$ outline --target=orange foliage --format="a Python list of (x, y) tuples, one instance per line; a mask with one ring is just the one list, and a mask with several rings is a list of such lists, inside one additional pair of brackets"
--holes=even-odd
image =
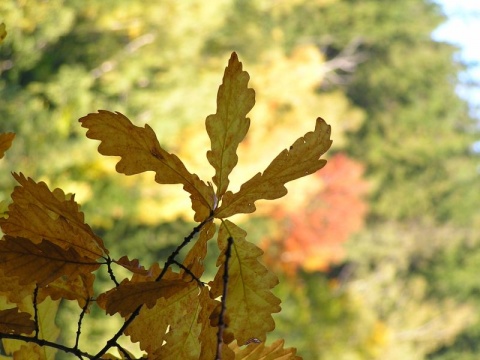
[(272, 211), (272, 216), (283, 224), (280, 230), (281, 235), (265, 240), (261, 247), (269, 250), (265, 256), (276, 258), (266, 260), (273, 265), (281, 258), (280, 267), (285, 271), (290, 272), (299, 267), (312, 271), (318, 270), (322, 271), (327, 269), (329, 264), (341, 261), (344, 256), (344, 249), (342, 245), (352, 234), (361, 229), (367, 210), (367, 205), (364, 197), (369, 187), (366, 181), (362, 178), (364, 166), (342, 154), (337, 154), (330, 159), (328, 165), (323, 170), (315, 175), (323, 185), (320, 191), (311, 197), (303, 209), (293, 209), (283, 206)]
[[(103, 242), (84, 221), (84, 216), (75, 200), (59, 189), (50, 190), (44, 182), (36, 182), (22, 174), (13, 174), (19, 185), (14, 189), (6, 217), (0, 218), (0, 227), (5, 235), (0, 241), (0, 279), (10, 285), (0, 285), (0, 295), (17, 306), (12, 309), (0, 309), (0, 338), (14, 341), (15, 346), (9, 351), (15, 358), (50, 359), (52, 351), (60, 349), (81, 358), (114, 358), (106, 352), (115, 347), (121, 351), (123, 360), (131, 358), (116, 340), (127, 334), (150, 358), (175, 359), (222, 358), (227, 359), (297, 359), (295, 349), (283, 349), (283, 342), (277, 341), (269, 347), (265, 347), (266, 334), (275, 328), (272, 314), (280, 311), (280, 301), (272, 292), (279, 279), (258, 260), (264, 252), (246, 239), (247, 232), (225, 219), (235, 214), (255, 212), (257, 201), (278, 199), (287, 194), (286, 183), (314, 173), (327, 163), (321, 156), (331, 147), (330, 128), (323, 119), (317, 118), (314, 131), (308, 132), (276, 156), (266, 168), (244, 183), (236, 193), (229, 190), (229, 176), (237, 163), (237, 148), (247, 133), (250, 121), (246, 116), (255, 103), (254, 90), (248, 87), (249, 76), (233, 52), (218, 92), (216, 113), (207, 117), (206, 128), (212, 144), (206, 156), (216, 173), (210, 181), (204, 181), (189, 171), (179, 157), (163, 149), (151, 127), (137, 127), (124, 115), (103, 110), (80, 118), (81, 125), (88, 129), (87, 137), (101, 141), (98, 149), (101, 154), (120, 157), (115, 169), (120, 173), (131, 175), (149, 171), (155, 172), (155, 181), (160, 184), (181, 184), (190, 197), (195, 221), (200, 222), (169, 256), (163, 267), (156, 263), (147, 271), (138, 260), (125, 257), (113, 260)], [(86, 354), (78, 348), (82, 319), (94, 305), (104, 309), (107, 315), (119, 314), (126, 319), (121, 327), (96, 355)], [(76, 345), (70, 348), (53, 342), (58, 336), (54, 321), (59, 299), (76, 300), (82, 311), (78, 321)], [(217, 239), (220, 254), (217, 261), (218, 270), (213, 280), (207, 284), (201, 281), (208, 249), (207, 243), (217, 232), (213, 220), (220, 221)], [(94, 293), (95, 273), (99, 268), (107, 271), (113, 283), (111, 288), (99, 294)], [(112, 265), (129, 270), (132, 276), (118, 283)], [(198, 238), (181, 264), (176, 258), (180, 252), (198, 234)], [(0, 156), (10, 146), (13, 134), (0, 137)], [(180, 268), (179, 273), (170, 269), (174, 264)]]

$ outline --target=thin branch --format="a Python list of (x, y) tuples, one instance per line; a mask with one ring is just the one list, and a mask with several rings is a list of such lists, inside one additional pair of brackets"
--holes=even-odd
[(108, 273), (112, 281), (115, 283), (116, 287), (120, 286), (119, 285), (118, 281), (117, 281), (112, 269), (111, 265), (113, 261), (108, 255), (108, 258), (106, 259), (106, 263), (108, 271)]
[(38, 313), (38, 307), (37, 303), (38, 293), (39, 289), (38, 284), (36, 284), (33, 295), (33, 299), (34, 317), (34, 325), (35, 323), (34, 336), (37, 340), (38, 338), (39, 332)]
[[(209, 222), (213, 220), (213, 211), (210, 216), (205, 220), (195, 227), (192, 231), (188, 236), (184, 238), (183, 242), (176, 248), (168, 258), (161, 273), (159, 275), (155, 280), (157, 282), (161, 280), (167, 271), (170, 266), (175, 262), (175, 258), (184, 247), (193, 239), (195, 235), (199, 233), (204, 226)], [(134, 320), (139, 314), (144, 304), (138, 306), (117, 332), (95, 356), (95, 359), (99, 359), (112, 347), (118, 346), (118, 340), (122, 335), (126, 329)]]
[(79, 340), (81, 333), (81, 327), (84, 316), (88, 309), (89, 304), (91, 300), (92, 299), (87, 299), (86, 302), (85, 306), (82, 309), (82, 311), (79, 317), (77, 329), (76, 338), (75, 342), (74, 349), (78, 349)]
[(186, 273), (192, 277), (192, 280), (195, 280), (202, 288), (205, 284), (205, 283), (201, 281), (198, 277), (193, 274), (190, 269), (189, 269), (182, 264), (175, 260), (172, 262), (180, 268), (183, 269)]
[(132, 360), (129, 353), (120, 345), (118, 344), (116, 344), (116, 346), (118, 349), (123, 355), (127, 360)]
[(223, 291), (221, 301), (221, 309), (219, 315), (218, 325), (217, 340), (217, 349), (216, 360), (221, 360), (221, 352), (223, 341), (223, 335), (224, 331), (227, 326), (225, 322), (225, 318), (227, 295), (227, 290), (229, 278), (229, 273), (228, 275), (229, 267), (229, 261), (231, 257), (231, 250), (233, 243), (233, 238), (229, 235), (227, 242), (227, 246), (225, 254), (225, 262), (223, 278)]
[(70, 348), (66, 346), (53, 342), (47, 340), (41, 339), (36, 338), (18, 334), (10, 334), (0, 333), (0, 339), (11, 339), (18, 340), (26, 342), (31, 342), (43, 347), (49, 347), (57, 349), (62, 351), (66, 353), (70, 353), (76, 356), (81, 359), (84, 357), (92, 360), (99, 359), (92, 355), (82, 351), (78, 349)]

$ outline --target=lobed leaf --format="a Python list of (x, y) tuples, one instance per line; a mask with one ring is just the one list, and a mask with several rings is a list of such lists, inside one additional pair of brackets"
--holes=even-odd
[(190, 173), (182, 162), (176, 155), (168, 153), (161, 147), (155, 134), (151, 127), (146, 124), (144, 128), (133, 125), (129, 119), (119, 112), (114, 113), (100, 109), (98, 113), (92, 113), (80, 119), (82, 126), (88, 129), (87, 137), (102, 141), (97, 150), (102, 154), (109, 156), (120, 156), (121, 158), (116, 167), (117, 172), (127, 175), (131, 175), (149, 171), (155, 171), (155, 181), (161, 184), (182, 184), (185, 191), (189, 192), (196, 221), (202, 221), (209, 217), (213, 210), (214, 194), (212, 187), (201, 181), (197, 175)]
[(26, 284), (37, 283), (39, 287), (44, 287), (59, 277), (74, 278), (81, 274), (88, 274), (99, 268), (100, 264), (80, 255), (72, 248), (65, 250), (58, 246), (48, 241), (44, 241), (39, 244), (34, 244), (30, 240), (23, 238), (15, 238), (7, 235), (3, 241), (0, 241), (0, 268), (5, 275), (18, 277), (19, 284)]
[[(212, 299), (210, 291), (205, 286), (199, 296), (199, 299), (201, 303), (201, 309), (197, 320), (201, 325), (201, 330), (198, 338), (201, 346), (201, 349), (199, 359), (214, 359), (217, 351), (217, 335), (218, 329), (217, 324), (212, 324), (212, 315), (214, 320), (218, 320), (218, 315), (215, 311), (221, 304), (219, 300)], [(233, 351), (229, 349), (225, 343), (222, 343), (222, 360), (233, 360), (234, 356)]]
[[(11, 147), (15, 134), (13, 133), (0, 133), (0, 159), (2, 159), (3, 158), (6, 151), (7, 150)], [(0, 43), (1, 41), (1, 25), (0, 23)]]
[(207, 152), (207, 159), (216, 171), (212, 181), (217, 187), (216, 195), (219, 200), (226, 191), (229, 183), (228, 176), (236, 165), (238, 161), (238, 157), (236, 153), (239, 143), (245, 138), (250, 124), (250, 119), (246, 117), (247, 113), (252, 109), (255, 103), (255, 94), (254, 90), (248, 87), (249, 75), (246, 71), (242, 71), (242, 64), (238, 59), (237, 55), (234, 51), (231, 56), (228, 65), (225, 70), (222, 83), (219, 88), (217, 96), (217, 110), (215, 114), (207, 117), (206, 122), (206, 129), (211, 141), (211, 150)]
[[(159, 358), (153, 355), (158, 353), (164, 344), (168, 328), (173, 329), (173, 324), (179, 324), (183, 318), (187, 316), (186, 321), (194, 326), (193, 333), (198, 331), (191, 319), (192, 303), (192, 297), (198, 296), (199, 291), (195, 282), (185, 283), (183, 288), (171, 293), (168, 298), (160, 297), (152, 308), (143, 307), (137, 317), (125, 331), (125, 334), (131, 337), (132, 342), (139, 342), (141, 349), (147, 352), (150, 358)], [(192, 334), (187, 333), (189, 346), (192, 346)], [(193, 301), (193, 311), (197, 311), (195, 303)]]
[(266, 333), (274, 329), (275, 325), (271, 314), (280, 311), (280, 301), (270, 290), (279, 283), (277, 277), (258, 261), (258, 257), (262, 255), (263, 251), (251, 243), (246, 241), (246, 232), (226, 219), (220, 226), (218, 237), (218, 243), (221, 253), (217, 261), (217, 266), (221, 265), (216, 274), (214, 280), (210, 282), (212, 297), (215, 298), (222, 295), (224, 284), (225, 253), (227, 246), (227, 240), (231, 236), (234, 241), (229, 262), (229, 275), (227, 291), (226, 314), (229, 319), (224, 335), (226, 339), (234, 339), (243, 344), (253, 337), (265, 341)]
[[(216, 226), (213, 222), (209, 222), (200, 230), (199, 237), (190, 250), (187, 254), (183, 263), (184, 266), (189, 269), (192, 274), (198, 278), (200, 278), (204, 271), (204, 265), (203, 263), (207, 254), (207, 243), (214, 235), (216, 230)], [(181, 273), (185, 272), (183, 269)]]
[(31, 314), (24, 312), (20, 312), (18, 308), (10, 308), (12, 309), (0, 310), (0, 333), (17, 334), (31, 334), (35, 329), (35, 322), (31, 318)]
[(24, 174), (12, 174), (20, 185), (15, 188), (12, 194), (13, 203), (8, 206), (8, 218), (0, 218), (0, 227), (4, 233), (13, 237), (21, 237), (26, 238), (37, 244), (46, 240), (66, 250), (72, 247), (80, 255), (95, 260), (108, 253), (100, 237), (94, 234), (90, 226), (84, 223), (84, 215), (79, 209), (79, 205), (75, 202), (73, 197), (68, 199), (61, 189), (56, 189), (52, 192), (44, 182), (35, 183), (31, 178), (26, 179)]
[(267, 347), (264, 343), (252, 343), (248, 345), (244, 348), (238, 346), (237, 342), (232, 342), (229, 346), (235, 353), (235, 360), (301, 360), (302, 358), (296, 355), (296, 349), (292, 348), (287, 349), (283, 349), (284, 340), (277, 340), (271, 345)]
[(240, 189), (236, 194), (229, 191), (223, 197), (221, 206), (216, 210), (214, 216), (217, 218), (226, 218), (239, 213), (251, 213), (256, 210), (255, 201), (262, 199), (272, 200), (282, 197), (287, 194), (286, 183), (291, 181), (313, 173), (320, 169), (326, 164), (327, 161), (319, 158), (330, 148), (332, 142), (330, 139), (331, 129), (322, 118), (317, 118), (316, 125), (314, 132), (309, 132), (302, 137), (296, 140), (289, 150), (285, 149), (273, 160), (263, 173), (259, 173), (242, 185)]
[(132, 313), (141, 305), (146, 305), (147, 308), (152, 308), (157, 302), (158, 298), (168, 298), (172, 296), (176, 293), (190, 286), (188, 283), (180, 279), (162, 279), (158, 281), (138, 282), (133, 282), (129, 280), (125, 280), (117, 287), (101, 295), (97, 301), (100, 306), (104, 307), (107, 313), (111, 315), (118, 313), (122, 316), (127, 316)]
[(73, 277), (65, 278), (63, 276), (50, 283), (45, 287), (40, 289), (38, 296), (38, 302), (42, 302), (48, 295), (53, 300), (58, 300), (62, 299), (69, 300), (77, 300), (79, 307), (83, 309), (87, 302), (93, 295), (93, 284), (95, 279), (95, 275), (90, 273), (85, 274), (83, 273)]
[(123, 256), (118, 260), (113, 260), (113, 262), (127, 269), (133, 273), (139, 274), (140, 275), (144, 275), (144, 276), (149, 274), (149, 271), (144, 268), (144, 266), (141, 266), (139, 261), (138, 259), (134, 259), (130, 260), (127, 256)]
[[(170, 309), (171, 313), (169, 321), (169, 331), (165, 334), (164, 343), (161, 348), (154, 352), (152, 357), (156, 359), (171, 360), (183, 359), (186, 360), (194, 360), (199, 359), (200, 349), (200, 343), (198, 339), (201, 331), (201, 324), (198, 323), (198, 318), (202, 305), (199, 296), (200, 289), (192, 287), (185, 290), (183, 295), (170, 305)], [(209, 291), (204, 286), (201, 291)]]

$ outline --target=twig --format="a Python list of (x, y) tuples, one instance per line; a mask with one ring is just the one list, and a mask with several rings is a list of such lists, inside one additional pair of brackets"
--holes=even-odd
[(38, 339), (39, 332), (38, 317), (38, 310), (37, 301), (38, 293), (39, 289), (38, 284), (36, 284), (33, 295), (33, 299), (34, 317), (34, 322), (35, 326), (34, 331), (34, 338)]
[(192, 280), (195, 280), (199, 285), (203, 287), (205, 284), (205, 283), (201, 281), (198, 277), (193, 274), (190, 269), (189, 269), (182, 264), (175, 260), (172, 262), (180, 268), (183, 269), (186, 273), (192, 277)]
[(106, 263), (108, 271), (108, 273), (112, 281), (115, 283), (116, 287), (120, 286), (119, 285), (118, 281), (117, 281), (112, 269), (111, 265), (113, 261), (108, 255), (108, 258), (106, 259)]
[(77, 329), (76, 338), (75, 342), (74, 349), (78, 349), (79, 340), (81, 333), (81, 327), (83, 319), (85, 314), (88, 309), (89, 304), (91, 300), (92, 299), (87, 299), (86, 302), (85, 306), (82, 309), (82, 311), (79, 317)]
[(47, 346), (50, 347), (55, 348), (64, 352), (73, 354), (74, 355), (81, 359), (84, 357), (92, 360), (99, 359), (94, 356), (78, 349), (71, 348), (57, 343), (42, 339), (39, 339), (34, 337), (26, 336), (18, 334), (12, 334), (0, 333), (0, 339), (11, 339), (18, 340), (26, 342), (31, 342), (43, 347)]
[(233, 244), (233, 238), (229, 235), (227, 242), (227, 247), (225, 253), (225, 262), (223, 278), (223, 291), (221, 301), (221, 309), (219, 315), (218, 325), (217, 340), (217, 349), (216, 360), (221, 360), (221, 352), (223, 341), (223, 335), (224, 331), (227, 326), (225, 322), (225, 318), (227, 295), (227, 291), (229, 276), (228, 272), (229, 270), (229, 261), (231, 257), (231, 248)]
[[(179, 253), (183, 247), (185, 247), (202, 228), (209, 222), (213, 220), (213, 211), (212, 214), (205, 220), (195, 227), (192, 231), (188, 236), (184, 238), (183, 242), (176, 248), (168, 258), (161, 272), (155, 280), (157, 282), (161, 280), (167, 271), (170, 266), (175, 262), (175, 258)], [(111, 347), (118, 346), (117, 341), (127, 328), (139, 314), (144, 304), (138, 306), (117, 332), (111, 339), (107, 341), (106, 345), (95, 355), (95, 359), (100, 359)]]

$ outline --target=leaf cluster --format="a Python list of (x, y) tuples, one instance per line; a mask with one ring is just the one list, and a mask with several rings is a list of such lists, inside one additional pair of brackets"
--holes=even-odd
[[(249, 76), (234, 52), (228, 63), (218, 92), (216, 113), (206, 118), (206, 129), (212, 145), (206, 156), (215, 172), (211, 182), (205, 182), (189, 171), (179, 157), (163, 149), (151, 126), (138, 127), (120, 113), (101, 110), (78, 120), (87, 131), (87, 137), (101, 141), (98, 150), (103, 155), (120, 157), (115, 169), (120, 173), (131, 175), (153, 170), (157, 184), (180, 184), (190, 197), (195, 221), (199, 224), (178, 245), (162, 266), (156, 263), (146, 270), (137, 259), (112, 258), (103, 241), (86, 222), (74, 197), (58, 189), (50, 190), (44, 182), (37, 182), (20, 173), (12, 175), (19, 184), (14, 190), (6, 215), (0, 219), (0, 226), (4, 235), (0, 243), (0, 294), (7, 300), (0, 313), (0, 339), (4, 339), (4, 348), (16, 358), (49, 359), (55, 349), (70, 353), (81, 359), (131, 359), (135, 357), (118, 340), (127, 335), (133, 343), (137, 342), (147, 358), (186, 359), (295, 359), (296, 349), (283, 349), (283, 340), (265, 347), (266, 334), (275, 328), (272, 314), (280, 311), (280, 300), (270, 291), (279, 281), (259, 260), (264, 252), (246, 239), (246, 232), (227, 218), (240, 213), (253, 213), (256, 209), (256, 202), (261, 199), (274, 200), (287, 194), (286, 183), (316, 172), (327, 162), (320, 158), (330, 147), (330, 128), (321, 118), (317, 118), (315, 129), (299, 138), (288, 148), (279, 153), (266, 169), (245, 182), (236, 193), (229, 190), (230, 176), (238, 161), (237, 148), (248, 132), (250, 121), (246, 116), (255, 103), (255, 91), (248, 87)], [(81, 350), (82, 322), (93, 306), (98, 306), (108, 315), (119, 314), (124, 320), (121, 327), (95, 355)], [(79, 307), (78, 326), (73, 347), (57, 343), (58, 332), (53, 322), (59, 299), (76, 301)], [(207, 252), (207, 242), (216, 235), (220, 253), (217, 262), (218, 271), (208, 284), (202, 280)], [(109, 272), (112, 287), (98, 294), (94, 292), (95, 272), (102, 270)], [(2, 134), (0, 138), (0, 157), (11, 144), (13, 134)], [(196, 240), (181, 263), (176, 257), (196, 236)], [(120, 281), (116, 278), (119, 268), (126, 269), (131, 275)], [(111, 352), (116, 348), (120, 357)]]

